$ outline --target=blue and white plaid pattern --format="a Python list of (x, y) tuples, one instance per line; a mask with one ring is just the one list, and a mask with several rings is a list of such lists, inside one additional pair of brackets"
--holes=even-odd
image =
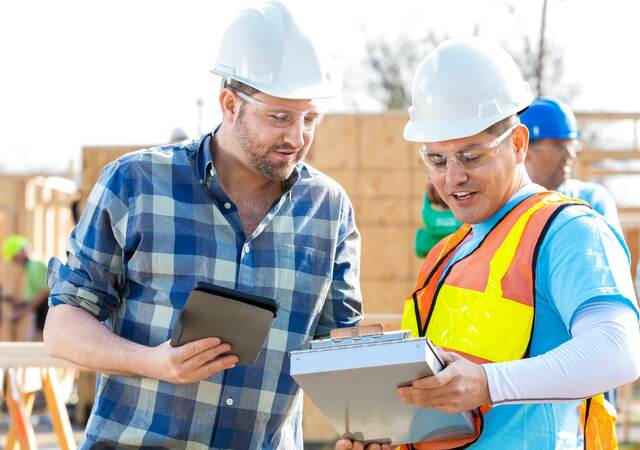
[(255, 366), (238, 366), (198, 383), (180, 386), (148, 378), (101, 375), (96, 400), (82, 448), (90, 448), (98, 443), (117, 448), (218, 449), (302, 449), (301, 392), (289, 374), (289, 351), (303, 347), (315, 336), (328, 334), (331, 328), (355, 325), (361, 317), (361, 297), (359, 285), (360, 240), (349, 199), (339, 184), (303, 163), (299, 163), (282, 197), (271, 209), (253, 234), (245, 240), (236, 207), (221, 189), (209, 155), (209, 136), (201, 147), (198, 141), (149, 149), (129, 154), (106, 166), (91, 194), (81, 219), (69, 238), (67, 264), (53, 258), (49, 265), (50, 305), (69, 304), (84, 308), (105, 322), (118, 335), (143, 345), (156, 346), (170, 338), (172, 327), (192, 288), (200, 280), (277, 299), (281, 308)]

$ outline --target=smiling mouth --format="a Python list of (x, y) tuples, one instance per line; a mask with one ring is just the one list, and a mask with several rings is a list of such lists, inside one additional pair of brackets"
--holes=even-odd
[(460, 191), (462, 192), (458, 192), (451, 194), (456, 200), (463, 200), (468, 198), (472, 196), (475, 193), (466, 191)]

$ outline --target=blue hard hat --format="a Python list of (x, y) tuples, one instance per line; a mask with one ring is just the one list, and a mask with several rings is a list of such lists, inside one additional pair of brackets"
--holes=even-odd
[(543, 139), (573, 139), (578, 138), (581, 134), (577, 129), (577, 125), (575, 117), (569, 106), (564, 103), (552, 98), (546, 97), (538, 97), (520, 116), (520, 120), (529, 129), (530, 135), (530, 140)]

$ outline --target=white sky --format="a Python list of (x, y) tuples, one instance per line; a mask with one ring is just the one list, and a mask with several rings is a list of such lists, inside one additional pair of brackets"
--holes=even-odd
[[(198, 130), (196, 99), (203, 99), (202, 130), (212, 129), (217, 119), (217, 79), (210, 74), (222, 33), (234, 14), (250, 2), (244, 1), (165, 0), (56, 1), (34, 0), (4, 0), (0, 2), (0, 172), (66, 168), (70, 160), (78, 157), (82, 145), (165, 143), (174, 127), (181, 126), (193, 137)], [(430, 27), (457, 37), (470, 34), (474, 23), (480, 23), (480, 33), (508, 43), (522, 26), (533, 36), (537, 36), (542, 0), (514, 1), (519, 23), (506, 13), (505, 0), (396, 0), (390, 1), (340, 0), (289, 0), (285, 2), (313, 35), (320, 36), (341, 60), (355, 64), (363, 58), (363, 29), (370, 37), (379, 33), (390, 36), (402, 32), (419, 34)], [(640, 69), (638, 57), (640, 2), (629, 0), (548, 0), (548, 38), (565, 51), (565, 80), (579, 84), (581, 93), (572, 106), (581, 110), (640, 111)]]

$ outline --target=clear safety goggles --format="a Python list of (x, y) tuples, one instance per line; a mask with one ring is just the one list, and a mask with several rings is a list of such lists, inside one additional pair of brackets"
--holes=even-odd
[(434, 171), (439, 172), (446, 172), (449, 161), (456, 161), (461, 168), (468, 169), (475, 169), (487, 163), (496, 156), (500, 148), (500, 144), (508, 137), (512, 134), (514, 130), (520, 126), (520, 124), (515, 124), (491, 142), (471, 145), (453, 153), (445, 153), (430, 151), (427, 144), (422, 144), (419, 149), (419, 154), (425, 165)]
[(287, 128), (301, 122), (303, 130), (308, 131), (313, 131), (322, 120), (324, 116), (325, 111), (323, 107), (319, 105), (307, 111), (302, 111), (295, 109), (269, 103), (255, 98), (236, 90), (232, 90), (239, 98), (253, 106), (258, 114), (262, 116), (271, 125), (277, 128)]

